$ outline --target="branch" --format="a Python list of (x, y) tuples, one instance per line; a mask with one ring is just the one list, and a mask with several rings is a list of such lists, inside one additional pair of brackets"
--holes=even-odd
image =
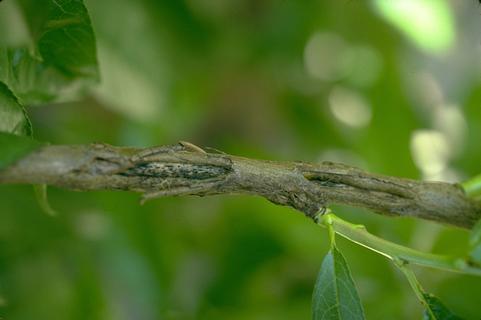
[(281, 162), (249, 159), (215, 152), (206, 152), (202, 149), (189, 143), (181, 142), (176, 145), (147, 148), (135, 148), (115, 147), (103, 144), (45, 146), (0, 172), (0, 183), (46, 184), (80, 191), (105, 189), (134, 191), (143, 193), (143, 201), (161, 196), (232, 194), (248, 194), (261, 196), (276, 204), (293, 207), (314, 219), (319, 211), (331, 204), (342, 204), (365, 208), (381, 214), (393, 216), (407, 216), (435, 221), (470, 229), (481, 216), (481, 204), (467, 197), (460, 185), (438, 182), (425, 182), (368, 173), (360, 169), (332, 162), (313, 163), (297, 162)]

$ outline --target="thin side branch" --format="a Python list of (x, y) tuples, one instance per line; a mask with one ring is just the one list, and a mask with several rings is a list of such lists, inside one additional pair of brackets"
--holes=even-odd
[(481, 276), (481, 269), (473, 265), (462, 256), (457, 257), (423, 252), (394, 243), (374, 235), (368, 232), (364, 225), (354, 224), (345, 221), (333, 214), (326, 214), (319, 220), (319, 225), (324, 226), (329, 226), (337, 234), (349, 240), (377, 253), (386, 257), (394, 262), (398, 266), (406, 266), (410, 264), (418, 265), (453, 272), (457, 272), (474, 275)]
[(175, 145), (142, 149), (136, 148), (115, 147), (103, 144), (71, 146), (67, 145), (43, 147), (0, 172), (0, 183), (46, 184), (80, 191), (104, 189), (133, 191), (143, 193), (143, 201), (161, 196), (232, 194), (248, 194), (261, 196), (276, 204), (293, 207), (312, 218), (323, 208), (331, 204), (344, 204), (368, 209), (381, 214), (396, 216), (409, 216), (469, 228), (481, 217), (481, 205), (467, 197), (462, 188), (455, 184), (436, 182), (424, 182), (369, 173), (354, 167), (330, 162), (315, 163), (293, 162), (280, 162), (250, 159), (219, 153), (211, 153), (189, 143), (183, 142)]

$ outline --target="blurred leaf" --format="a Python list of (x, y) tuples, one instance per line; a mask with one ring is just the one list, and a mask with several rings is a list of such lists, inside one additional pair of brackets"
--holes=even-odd
[(471, 232), (470, 239), (469, 244), (470, 242), (470, 260), (481, 266), (481, 220), (479, 220), (473, 228)]
[(0, 46), (15, 46), (28, 45), (30, 37), (28, 33), (27, 27), (20, 11), (18, 7), (18, 3), (15, 1), (3, 1), (0, 5)]
[[(165, 77), (168, 69), (166, 62), (172, 60), (166, 57), (167, 48), (164, 35), (165, 29), (164, 22), (154, 17), (153, 10), (148, 10), (145, 1), (113, 0), (96, 1), (86, 0), (92, 17), (92, 21), (95, 28), (98, 47), (99, 66), (101, 70), (102, 80), (100, 84), (94, 91), (96, 95), (106, 106), (131, 118), (142, 121), (151, 121), (164, 106), (166, 97), (164, 90)], [(115, 7), (115, 15), (110, 14)]]
[(342, 255), (334, 245), (324, 259), (316, 283), (313, 296), (313, 320), (346, 319), (364, 319), (364, 312), (347, 263)]
[(478, 176), (473, 177), (468, 180), (463, 182), (461, 185), (464, 190), (466, 194), (466, 195), (472, 198), (476, 198), (481, 195), (481, 175), (476, 175)]
[(4, 83), (0, 81), (0, 169), (6, 166), (25, 155), (40, 145), (39, 143), (29, 138), (20, 136), (32, 136), (32, 127), (25, 110), (16, 97), (8, 87)]
[(31, 36), (29, 48), (23, 47), (0, 48), (0, 79), (6, 83), (24, 104), (35, 104), (55, 100), (66, 100), (78, 95), (87, 84), (98, 81), (99, 75), (96, 54), (96, 45), (93, 31), (87, 11), (81, 0), (43, 0), (39, 1), (27, 0), (19, 1)]
[(427, 305), (428, 310), (427, 308), (423, 315), (423, 320), (460, 320), (463, 319), (455, 315), (449, 310), (445, 306), (438, 298), (431, 294), (423, 293), (423, 297)]
[(0, 81), (0, 131), (14, 134), (19, 135), (32, 135), (32, 127), (25, 110), (23, 107), (18, 101), (16, 97), (8, 87), (7, 85)]
[(47, 194), (47, 186), (46, 184), (42, 184), (40, 185), (34, 185), (34, 190), (37, 201), (39, 205), (43, 212), (44, 212), (48, 215), (52, 216), (56, 215), (56, 214), (55, 210), (51, 207), (48, 201)]
[(38, 148), (42, 145), (40, 142), (31, 139), (31, 138), (23, 136), (19, 136), (3, 132), (0, 132), (0, 169), (1, 169), (9, 165), (15, 161), (23, 157), (34, 150)]

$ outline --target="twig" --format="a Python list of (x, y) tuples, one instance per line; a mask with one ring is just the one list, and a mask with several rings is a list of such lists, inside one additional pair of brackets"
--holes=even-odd
[(319, 224), (322, 226), (329, 226), (334, 232), (347, 239), (386, 257), (394, 262), (399, 267), (399, 263), (404, 264), (413, 264), (448, 271), (481, 276), (481, 269), (475, 266), (471, 266), (463, 257), (455, 257), (443, 255), (428, 253), (420, 251), (394, 243), (369, 233), (363, 225), (358, 225), (345, 221), (333, 214), (327, 214), (321, 218)]
[(210, 153), (189, 143), (182, 142), (176, 145), (147, 148), (135, 148), (115, 147), (103, 144), (45, 146), (0, 172), (0, 183), (46, 184), (76, 190), (92, 190), (105, 189), (141, 192), (144, 200), (162, 196), (183, 195), (248, 194), (261, 196), (276, 204), (290, 206), (313, 218), (320, 209), (334, 203), (362, 207), (384, 215), (416, 217), (470, 229), (481, 216), (481, 204), (467, 197), (460, 185), (438, 182), (425, 182), (368, 173), (360, 169), (332, 162), (313, 163), (297, 162), (281, 162), (249, 159), (220, 153)]

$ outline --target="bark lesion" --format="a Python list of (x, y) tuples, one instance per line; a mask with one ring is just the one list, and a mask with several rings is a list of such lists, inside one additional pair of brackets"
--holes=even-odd
[(45, 146), (23, 158), (0, 172), (0, 183), (47, 184), (75, 190), (95, 190), (104, 189), (132, 191), (142, 193), (142, 201), (165, 196), (231, 194), (247, 194), (261, 196), (276, 204), (289, 206), (302, 212), (313, 219), (329, 204), (342, 204), (365, 208), (381, 214), (393, 216), (409, 216), (469, 228), (481, 217), (481, 204), (466, 196), (459, 185), (439, 182), (426, 182), (369, 173), (358, 168), (331, 162), (314, 163), (298, 162), (282, 162), (250, 159), (201, 148), (186, 142), (173, 145), (145, 148), (116, 147), (104, 144), (72, 146)]

